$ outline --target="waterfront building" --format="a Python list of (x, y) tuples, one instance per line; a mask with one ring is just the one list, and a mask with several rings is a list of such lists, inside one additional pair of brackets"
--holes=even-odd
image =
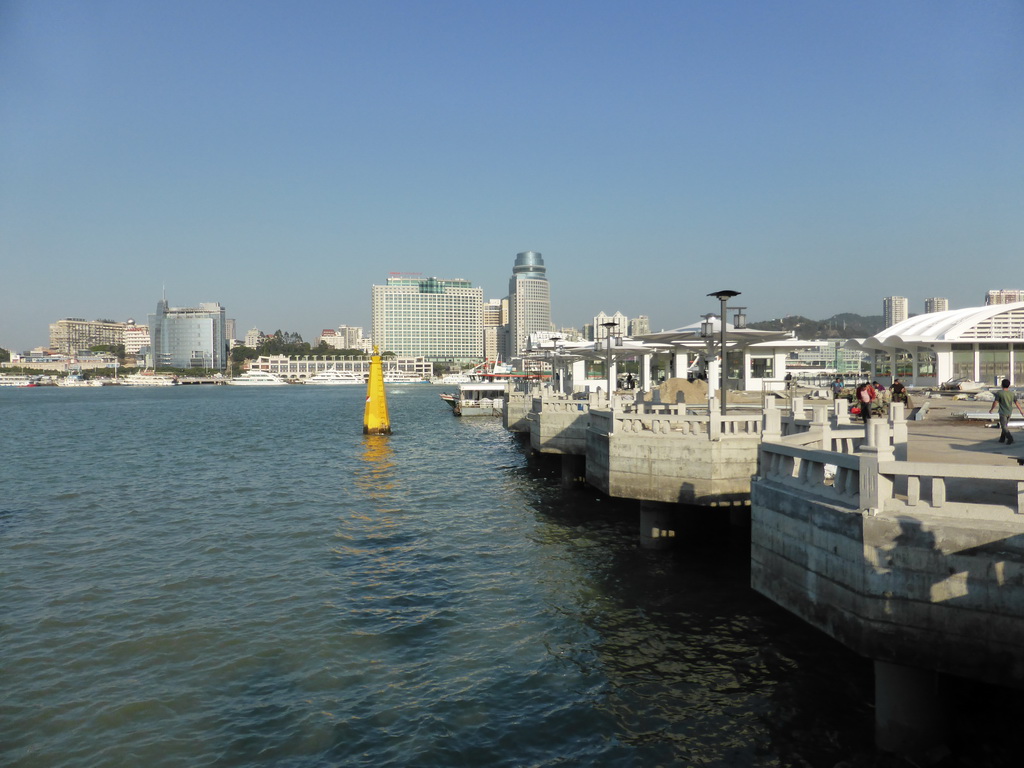
[(947, 298), (934, 297), (925, 299), (925, 313), (930, 313), (946, 311), (949, 309), (949, 303)]
[(225, 309), (217, 302), (200, 303), (198, 307), (170, 307), (165, 298), (159, 301), (155, 313), (149, 316), (151, 340), (151, 351), (146, 364), (152, 367), (225, 369), (227, 360), (227, 345), (225, 333)]
[(935, 386), (952, 378), (963, 378), (993, 385), (1003, 378), (1009, 378), (1013, 386), (1024, 386), (1024, 301), (1008, 304), (993, 304), (980, 307), (950, 310), (917, 316), (900, 322), (867, 339), (851, 340), (848, 344), (869, 353), (873, 377), (883, 381), (897, 375), (911, 386)]
[(883, 298), (883, 309), (884, 322), (887, 328), (907, 319), (909, 315), (909, 302), (906, 297), (898, 296), (891, 296)]
[(830, 339), (815, 342), (815, 346), (811, 346), (791, 352), (786, 363), (787, 369), (794, 371), (818, 372), (829, 374), (860, 374), (869, 360), (868, 354), (861, 350), (848, 348), (846, 339)]
[(521, 356), (526, 350), (529, 335), (534, 332), (551, 330), (550, 290), (542, 254), (532, 251), (526, 251), (517, 254), (509, 284), (508, 348), (506, 352), (506, 360)]
[[(302, 381), (324, 371), (336, 371), (356, 374), (363, 379), (369, 374), (370, 358), (361, 356), (322, 356), (288, 357), (283, 355), (259, 356), (245, 367), (250, 370), (266, 371), (285, 379)], [(398, 373), (411, 379), (431, 379), (433, 375), (433, 363), (422, 356), (401, 356), (383, 359), (384, 374)]]
[[(601, 310), (594, 318), (593, 323), (594, 341), (600, 341), (608, 337), (610, 331), (612, 336), (620, 336), (624, 337), (629, 335), (629, 319), (622, 313), (617, 311), (612, 315), (608, 315)], [(604, 325), (610, 322), (615, 324), (615, 328), (608, 328)]]
[(374, 345), (382, 352), (388, 351), (400, 356), (422, 356), (432, 361), (460, 364), (480, 362), (483, 358), (483, 290), (464, 279), (447, 280), (392, 272), (385, 285), (372, 285), (372, 337)]
[(985, 305), (995, 305), (1013, 303), (1024, 301), (1024, 290), (1010, 290), (1005, 289), (1001, 290), (991, 290), (987, 292), (985, 300)]
[(82, 318), (65, 318), (50, 325), (50, 349), (66, 355), (74, 355), (80, 351), (99, 345), (119, 345), (124, 343), (124, 329), (128, 323), (109, 320), (88, 321)]

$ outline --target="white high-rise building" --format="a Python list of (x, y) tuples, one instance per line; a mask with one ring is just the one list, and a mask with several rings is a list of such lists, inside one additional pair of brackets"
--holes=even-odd
[(1024, 301), (1024, 290), (1014, 290), (1005, 289), (1001, 290), (991, 290), (986, 293), (985, 305), (994, 305), (1014, 303)]
[(391, 352), (401, 356), (422, 356), (431, 361), (455, 363), (480, 362), (483, 357), (483, 291), (465, 279), (444, 280), (433, 277), (393, 274), (384, 285), (372, 285), (372, 322), (371, 337), (380, 352)]
[(947, 311), (949, 308), (948, 298), (934, 297), (925, 299), (925, 314)]
[(136, 325), (133, 320), (129, 320), (125, 327), (123, 336), (124, 349), (125, 355), (135, 356), (145, 347), (150, 346), (151, 342), (150, 334), (148, 326), (144, 325)]
[(630, 320), (630, 327), (629, 336), (634, 337), (650, 333), (650, 327), (649, 316), (641, 315)]
[(527, 348), (527, 342), (531, 333), (551, 330), (550, 291), (542, 254), (532, 251), (527, 251), (517, 254), (509, 284), (509, 326), (507, 358), (519, 357)]
[[(593, 321), (594, 339), (598, 341), (605, 339), (609, 334), (609, 330), (612, 336), (627, 336), (629, 331), (629, 322), (627, 317), (622, 313), (618, 311), (612, 315), (608, 315), (602, 311), (595, 316)], [(610, 328), (604, 326), (608, 323), (614, 323), (615, 327)]]
[(891, 296), (883, 298), (883, 306), (884, 324), (886, 328), (890, 327), (901, 321), (906, 320), (909, 316), (909, 302), (906, 297), (898, 296)]

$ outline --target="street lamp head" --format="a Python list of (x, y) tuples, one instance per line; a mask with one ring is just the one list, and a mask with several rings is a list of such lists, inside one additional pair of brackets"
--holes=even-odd
[(728, 300), (728, 299), (741, 294), (737, 291), (727, 290), (722, 290), (707, 294), (708, 296), (712, 296), (722, 301)]

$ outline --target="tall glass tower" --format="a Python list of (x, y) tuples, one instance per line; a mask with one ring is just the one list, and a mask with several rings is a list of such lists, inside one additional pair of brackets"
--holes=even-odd
[(525, 251), (517, 254), (509, 284), (509, 348), (506, 353), (509, 358), (519, 356), (525, 351), (529, 335), (535, 332), (551, 330), (550, 293), (542, 253), (531, 251)]
[(165, 298), (158, 302), (156, 313), (149, 315), (151, 343), (151, 357), (149, 364), (155, 367), (226, 369), (227, 347), (225, 331), (225, 309), (217, 303), (203, 303), (193, 308), (170, 308)]

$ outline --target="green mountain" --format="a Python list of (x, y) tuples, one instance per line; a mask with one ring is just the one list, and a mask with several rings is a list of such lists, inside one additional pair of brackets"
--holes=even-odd
[(883, 316), (863, 316), (851, 313), (841, 313), (824, 320), (814, 320), (801, 316), (789, 316), (772, 320), (748, 323), (749, 327), (759, 330), (782, 330), (794, 332), (798, 339), (815, 340), (835, 338), (864, 338), (874, 335), (885, 328)]

